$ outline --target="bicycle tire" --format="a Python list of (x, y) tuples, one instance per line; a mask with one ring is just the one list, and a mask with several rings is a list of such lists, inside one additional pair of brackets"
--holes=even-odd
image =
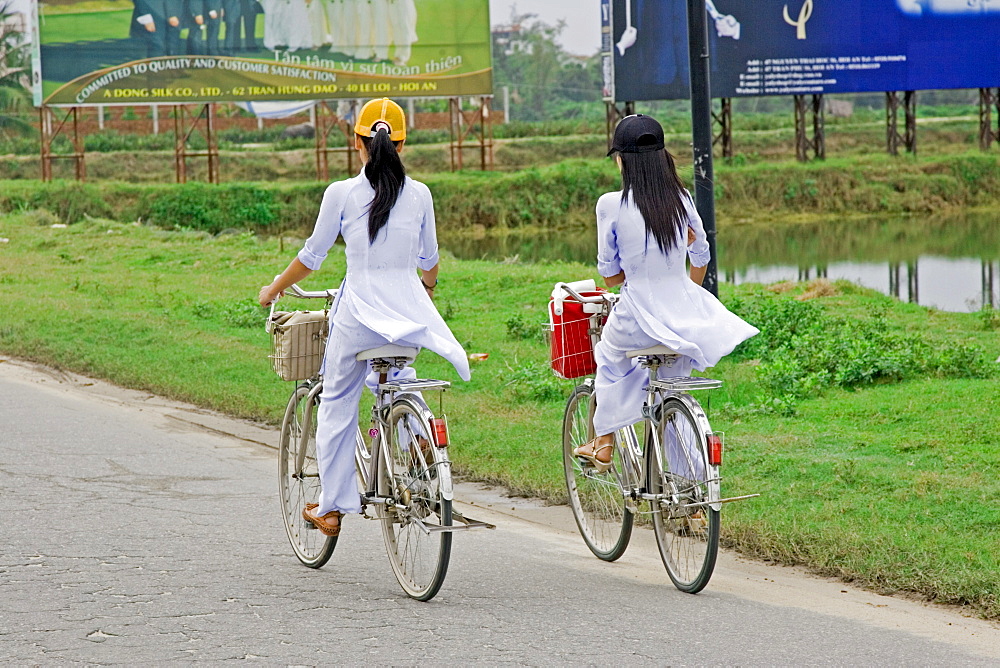
[(623, 555), (630, 540), (634, 519), (619, 485), (622, 464), (617, 434), (612, 466), (607, 473), (597, 474), (594, 468), (585, 464), (572, 453), (573, 449), (594, 437), (592, 421), (594, 405), (592, 385), (584, 384), (575, 388), (568, 399), (563, 422), (563, 461), (570, 506), (584, 542), (594, 555), (605, 561), (615, 561)]
[[(678, 398), (667, 398), (658, 410), (661, 432), (659, 453), (652, 445), (648, 424), (646, 434), (647, 469), (650, 473), (650, 491), (654, 494), (664, 494), (665, 498), (653, 507), (653, 527), (660, 554), (669, 576), (676, 588), (687, 593), (698, 593), (707, 585), (713, 573), (718, 553), (720, 512), (706, 505), (690, 506), (709, 500), (708, 480), (713, 474), (707, 460), (706, 437), (707, 422), (700, 426), (689, 406)], [(686, 400), (697, 406), (697, 402), (689, 396)]]
[(403, 509), (381, 505), (376, 508), (381, 521), (386, 550), (395, 577), (408, 596), (420, 601), (428, 601), (438, 593), (444, 581), (450, 561), (452, 534), (449, 530), (425, 533), (420, 525), (449, 527), (453, 521), (452, 501), (442, 493), (452, 489), (450, 465), (446, 450), (435, 447), (431, 441), (430, 412), (416, 396), (394, 399), (389, 416), (389, 427), (394, 435), (389, 446), (384, 435), (380, 435), (379, 447), (384, 456), (379, 469), (380, 494), (392, 497)]
[(294, 552), (301, 563), (310, 568), (319, 568), (326, 564), (332, 555), (337, 543), (337, 537), (326, 536), (302, 517), (303, 507), (308, 503), (318, 503), (321, 488), (315, 452), (318, 397), (322, 387), (321, 383), (299, 385), (289, 400), (282, 423), (279, 444), (279, 494), (286, 533)]

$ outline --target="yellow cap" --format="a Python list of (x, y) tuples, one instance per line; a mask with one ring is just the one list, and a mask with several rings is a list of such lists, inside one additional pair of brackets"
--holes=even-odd
[(406, 125), (404, 112), (398, 104), (387, 98), (370, 100), (364, 105), (359, 113), (354, 130), (356, 134), (366, 137), (372, 137), (383, 125), (388, 129), (390, 141), (403, 141), (406, 137)]

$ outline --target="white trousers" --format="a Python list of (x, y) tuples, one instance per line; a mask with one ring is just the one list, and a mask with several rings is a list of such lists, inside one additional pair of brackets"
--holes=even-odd
[[(378, 376), (373, 372), (369, 373), (370, 363), (355, 360), (359, 352), (390, 343), (386, 338), (357, 322), (346, 309), (339, 309), (332, 328), (323, 368), (323, 389), (320, 395), (316, 442), (318, 465), (322, 490), (316, 512), (320, 515), (336, 510), (342, 513), (359, 513), (361, 509), (359, 488), (355, 465), (355, 456), (360, 398), (365, 384), (375, 393)], [(393, 369), (390, 378), (414, 378), (416, 374), (412, 366), (399, 370)]]
[[(601, 340), (594, 349), (597, 366), (595, 389), (597, 404), (594, 420), (595, 435), (609, 434), (641, 420), (648, 382), (648, 370), (638, 367), (638, 359), (625, 356), (627, 352), (648, 348), (662, 343), (643, 333), (625, 304), (620, 302), (614, 308), (603, 330)], [(682, 355), (670, 366), (662, 365), (658, 370), (658, 378), (690, 376), (693, 366), (693, 359)]]

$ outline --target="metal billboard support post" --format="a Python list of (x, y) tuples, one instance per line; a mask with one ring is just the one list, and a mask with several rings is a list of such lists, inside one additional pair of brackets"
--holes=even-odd
[(708, 47), (708, 26), (706, 6), (704, 0), (687, 0), (687, 9), (693, 142), (693, 159), (696, 208), (703, 222), (709, 244), (711, 256), (702, 287), (718, 297), (716, 236), (714, 189), (712, 106), (710, 80), (710, 57)]
[[(489, 107), (492, 96), (482, 96), (479, 100), (480, 104), (478, 108), (467, 112), (462, 109), (460, 98), (456, 97), (449, 98), (450, 122), (450, 153), (451, 171), (463, 169), (463, 153), (466, 148), (479, 148), (480, 158), (480, 170), (485, 171), (493, 170), (493, 133), (491, 116), (489, 112)], [(469, 146), (465, 144), (466, 137), (478, 128), (474, 135), (478, 141)]]
[[(803, 163), (809, 160), (809, 151), (813, 151), (815, 159), (825, 159), (825, 120), (823, 94), (811, 96), (811, 101), (804, 95), (794, 95), (796, 146), (796, 158)], [(812, 139), (808, 134), (808, 122), (807, 117), (811, 111), (812, 117)]]
[(719, 125), (719, 134), (713, 137), (713, 145), (721, 145), (722, 157), (728, 159), (733, 157), (732, 124), (732, 98), (720, 98), (721, 106), (718, 115), (713, 109), (712, 113), (713, 121), (713, 125)]
[(450, 159), (450, 168), (452, 172), (462, 169), (462, 131), (461, 127), (462, 119), (461, 105), (460, 98), (453, 97), (449, 99), (449, 113), (450, 121), (449, 125), (450, 137), (449, 145)]
[[(338, 116), (329, 105), (328, 101), (323, 101), (316, 106), (315, 145), (316, 157), (317, 179), (324, 182), (329, 181), (329, 154), (343, 152), (346, 156), (346, 168), (348, 175), (353, 175), (353, 158), (354, 154), (353, 139), (353, 133), (349, 123)], [(328, 147), (329, 132), (338, 127), (345, 136), (345, 147)], [(356, 102), (351, 100), (352, 110), (356, 106)], [(356, 111), (351, 115), (356, 117)]]
[[(55, 115), (51, 107), (43, 105), (39, 109), (39, 124), (41, 143), (41, 168), (43, 181), (51, 181), (53, 177), (52, 170), (52, 161), (59, 159), (69, 159), (74, 161), (75, 177), (77, 181), (85, 181), (86, 174), (85, 163), (85, 147), (79, 131), (79, 107), (70, 107), (62, 120), (57, 123), (53, 123)], [(52, 146), (57, 137), (61, 134), (67, 122), (72, 118), (72, 136), (73, 152), (68, 154), (58, 154), (53, 152)]]
[[(981, 150), (988, 151), (993, 141), (1000, 143), (1000, 88), (979, 88), (980, 107), (979, 142)], [(991, 117), (994, 107), (997, 113), (997, 129), (993, 130)]]
[(618, 105), (613, 101), (608, 100), (606, 103), (606, 132), (607, 144), (609, 151), (611, 147), (614, 131), (617, 124), (624, 117), (635, 113), (635, 105), (634, 101), (625, 101), (623, 109), (619, 109)]
[[(219, 158), (217, 140), (215, 132), (215, 123), (216, 107), (215, 103), (201, 104), (198, 113), (190, 113), (184, 104), (173, 105), (174, 111), (175, 146), (175, 166), (177, 183), (187, 183), (187, 158), (206, 157), (208, 162), (208, 183), (218, 184), (220, 180), (219, 169)], [(203, 151), (190, 151), (187, 146), (191, 136), (203, 120), (207, 149)]]
[(890, 155), (898, 155), (899, 147), (903, 146), (908, 153), (916, 154), (916, 91), (905, 91), (902, 105), (904, 109), (905, 119), (904, 133), (901, 135), (898, 130), (898, 112), (900, 104), (898, 91), (886, 92), (887, 144), (887, 150)]

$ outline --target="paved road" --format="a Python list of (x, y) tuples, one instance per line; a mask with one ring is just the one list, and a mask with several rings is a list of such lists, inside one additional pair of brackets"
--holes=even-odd
[(459, 496), (474, 503), (465, 512), (498, 523), (497, 531), (458, 535), (444, 590), (430, 604), (407, 600), (391, 575), (377, 524), (350, 517), (331, 564), (317, 572), (300, 566), (291, 553), (278, 518), (274, 451), (261, 444), (274, 441), (274, 431), (228, 420), (183, 405), (6, 360), (0, 368), (0, 660), (12, 664), (113, 664), (250, 661), (271, 665), (465, 663), (549, 665), (578, 664), (995, 664), (1000, 657), (1000, 629), (948, 610), (865, 593), (838, 583), (726, 556), (709, 588), (697, 597), (678, 593), (669, 583), (648, 533), (640, 530), (624, 559), (610, 566), (591, 557), (575, 533), (566, 510), (507, 498), (474, 485), (462, 485)]

